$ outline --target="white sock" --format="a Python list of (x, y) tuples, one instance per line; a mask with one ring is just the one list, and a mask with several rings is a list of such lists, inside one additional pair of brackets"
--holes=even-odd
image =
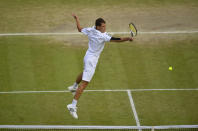
[(78, 84), (75, 82), (73, 85), (73, 86), (76, 90), (78, 88)]
[(74, 106), (78, 105), (77, 104), (77, 100), (73, 99), (72, 104)]

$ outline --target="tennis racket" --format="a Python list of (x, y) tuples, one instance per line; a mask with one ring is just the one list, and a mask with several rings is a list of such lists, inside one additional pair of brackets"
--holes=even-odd
[(132, 37), (137, 36), (137, 31), (138, 33), (136, 26), (131, 22), (129, 25), (130, 32)]

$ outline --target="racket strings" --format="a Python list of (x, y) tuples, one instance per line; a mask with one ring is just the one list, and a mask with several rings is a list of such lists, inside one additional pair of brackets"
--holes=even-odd
[(137, 30), (134, 24), (132, 23), (130, 23), (129, 26), (132, 37), (137, 35)]

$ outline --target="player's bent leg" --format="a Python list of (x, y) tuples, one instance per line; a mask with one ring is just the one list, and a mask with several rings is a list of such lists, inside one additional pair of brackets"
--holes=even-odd
[(83, 80), (78, 88), (74, 97), (75, 100), (78, 100), (83, 92), (85, 88), (86, 88), (89, 82)]

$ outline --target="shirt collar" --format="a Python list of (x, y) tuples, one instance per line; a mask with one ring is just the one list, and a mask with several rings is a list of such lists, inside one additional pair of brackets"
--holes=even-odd
[(103, 33), (96, 29), (96, 26), (91, 27), (96, 30), (96, 31), (101, 33), (103, 34), (107, 33), (105, 32)]

